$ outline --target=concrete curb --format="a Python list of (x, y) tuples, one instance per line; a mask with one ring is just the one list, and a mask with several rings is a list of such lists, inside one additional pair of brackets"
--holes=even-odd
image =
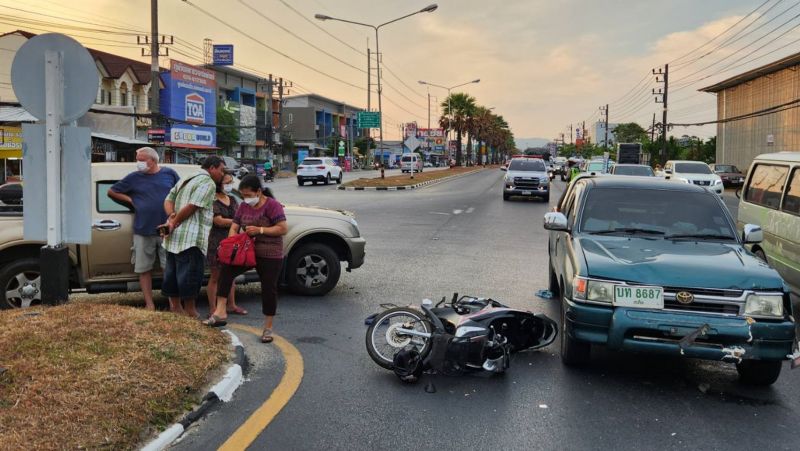
[(221, 331), (228, 334), (234, 347), (235, 355), (233, 364), (229, 366), (225, 374), (220, 381), (216, 383), (202, 399), (202, 403), (192, 411), (186, 414), (182, 419), (165, 430), (154, 439), (141, 448), (141, 451), (162, 451), (178, 440), (189, 426), (201, 418), (213, 407), (220, 402), (228, 402), (232, 397), (234, 392), (243, 382), (243, 373), (246, 368), (247, 362), (243, 345), (237, 336), (226, 328)]
[(377, 187), (349, 187), (341, 186), (337, 187), (338, 190), (355, 191), (388, 191), (411, 190), (444, 182), (481, 172), (483, 169), (473, 171), (443, 178), (431, 180), (413, 185), (401, 186)]

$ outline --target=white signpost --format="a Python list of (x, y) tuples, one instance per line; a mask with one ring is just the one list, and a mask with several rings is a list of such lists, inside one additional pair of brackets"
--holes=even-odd
[[(81, 44), (68, 36), (52, 33), (37, 36), (27, 41), (16, 53), (11, 70), (12, 87), (21, 105), (31, 114), (39, 120), (39, 124), (23, 126), (23, 161), (26, 178), (33, 182), (23, 184), (24, 239), (48, 242), (42, 249), (40, 261), (42, 302), (46, 304), (65, 302), (68, 294), (69, 254), (65, 243), (88, 244), (91, 238), (91, 190), (90, 163), (91, 131), (87, 128), (70, 125), (88, 111), (96, 98), (99, 78), (93, 58)], [(38, 181), (44, 181), (46, 185), (44, 192), (38, 189)]]

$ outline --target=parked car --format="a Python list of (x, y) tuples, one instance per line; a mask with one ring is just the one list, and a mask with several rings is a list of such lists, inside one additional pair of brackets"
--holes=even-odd
[(334, 179), (337, 184), (341, 184), (343, 179), (343, 169), (337, 165), (333, 158), (325, 157), (316, 157), (314, 158), (305, 158), (298, 167), (297, 172), (297, 181), (299, 186), (303, 186), (306, 181), (311, 181), (315, 186), (318, 182), (322, 182), (327, 185)]
[(778, 271), (796, 295), (800, 297), (800, 155), (795, 151), (759, 155), (750, 167), (742, 192), (736, 192), (741, 198), (739, 203), (737, 228), (740, 232), (745, 229), (747, 222), (759, 225), (764, 233), (764, 241), (747, 246), (756, 255)]
[(743, 185), (745, 176), (735, 165), (721, 164), (712, 164), (710, 167), (712, 171), (720, 177), (724, 186), (739, 186)]
[(423, 172), (423, 161), (421, 155), (416, 153), (407, 153), (402, 155), (400, 162), (400, 168), (402, 173), (411, 172)]
[(676, 160), (670, 160), (665, 163), (663, 171), (664, 178), (668, 180), (679, 181), (705, 187), (721, 196), (724, 190), (722, 179), (712, 171), (708, 164), (698, 161)]
[(638, 176), (651, 177), (655, 177), (655, 173), (651, 167), (647, 165), (631, 164), (617, 164), (611, 169), (610, 173), (614, 175)]
[(17, 206), (22, 205), (22, 201), (23, 191), (21, 182), (11, 182), (0, 185), (0, 206)]
[(537, 158), (515, 158), (510, 161), (507, 169), (500, 168), (507, 172), (504, 178), (503, 199), (507, 201), (513, 196), (523, 196), (538, 197), (542, 199), (546, 202), (549, 202), (550, 186), (549, 182), (550, 180), (544, 160)]
[[(336, 286), (340, 277), (343, 261), (348, 263), (347, 271), (360, 267), (364, 261), (366, 243), (352, 214), (343, 211), (284, 205), (289, 231), (283, 238), (285, 261), (281, 284), (299, 294), (314, 296), (324, 295)], [(108, 197), (107, 191), (114, 183), (136, 169), (134, 163), (94, 163), (91, 168), (92, 186), (91, 198), (93, 207), (91, 245), (70, 245), (70, 289), (84, 289), (90, 293), (139, 291), (138, 277), (131, 261), (131, 247), (133, 231), (133, 213), (129, 206), (121, 205)], [(42, 243), (25, 239), (21, 211), (0, 213), (0, 309), (35, 305), (41, 302), (39, 254)], [(196, 173), (199, 167), (191, 165), (167, 165), (183, 176)], [(160, 287), (160, 269), (154, 272), (154, 288)], [(258, 281), (257, 277), (253, 272), (245, 274), (246, 281)]]
[(425, 162), (423, 165), (424, 168), (432, 168), (435, 166), (430, 162)]
[(723, 361), (735, 363), (742, 382), (766, 386), (776, 381), (783, 362), (792, 351), (795, 340), (795, 326), (789, 292), (778, 273), (744, 248), (745, 244), (757, 244), (763, 239), (763, 233), (757, 225), (746, 224), (741, 236), (736, 233), (735, 223), (721, 199), (707, 190), (696, 185), (635, 177), (609, 177), (581, 176), (571, 183), (558, 211), (545, 214), (544, 228), (549, 230), (549, 286), (561, 304), (562, 330), (561, 356), (564, 363), (570, 365), (585, 363), (589, 359), (592, 346), (604, 345), (611, 349), (636, 351)]

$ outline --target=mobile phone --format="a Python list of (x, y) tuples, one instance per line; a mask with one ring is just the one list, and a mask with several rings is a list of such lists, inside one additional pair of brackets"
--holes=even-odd
[(157, 227), (157, 229), (158, 233), (163, 236), (169, 235), (169, 227), (166, 225), (161, 225)]

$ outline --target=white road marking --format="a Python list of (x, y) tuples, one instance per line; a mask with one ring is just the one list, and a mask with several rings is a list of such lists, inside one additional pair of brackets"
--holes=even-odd
[(455, 215), (459, 215), (459, 214), (463, 213), (463, 210), (459, 209), (455, 209), (457, 210), (453, 210), (453, 214)]
[(429, 212), (429, 214), (441, 215), (445, 215), (449, 216), (450, 214), (451, 213), (439, 212)]
[(466, 211), (467, 214), (471, 213), (475, 211), (475, 208), (473, 207), (469, 207)]

